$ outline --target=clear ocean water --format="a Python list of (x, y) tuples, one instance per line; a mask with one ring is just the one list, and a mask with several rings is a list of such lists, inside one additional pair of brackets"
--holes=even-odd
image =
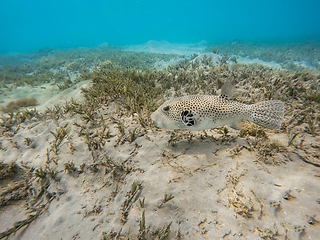
[(119, 239), (243, 240), (248, 239), (319, 239), (320, 224), (320, 0), (246, 0), (200, 0), (196, 1), (146, 0), (0, 0), (0, 239)]
[(254, 42), (287, 42), (311, 40), (320, 41), (320, 1), (314, 0), (302, 0), (237, 1), (233, 0), (221, 1), (205, 1), (135, 0), (79, 0), (75, 1), (65, 0), (50, 0), (46, 1), (38, 0), (0, 0), (0, 53), (21, 52), (28, 52), (43, 48), (68, 48), (97, 46), (104, 43), (120, 46), (142, 44), (150, 40), (160, 41), (164, 40), (174, 43), (194, 43), (204, 40), (211, 42), (225, 42), (239, 40)]

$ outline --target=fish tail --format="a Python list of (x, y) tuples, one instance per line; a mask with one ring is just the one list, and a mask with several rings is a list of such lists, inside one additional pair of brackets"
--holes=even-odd
[(258, 125), (271, 129), (280, 129), (282, 123), (284, 118), (284, 115), (285, 107), (283, 102), (278, 100), (272, 100), (268, 101), (265, 101), (250, 105), (249, 106), (249, 115), (248, 120), (249, 120)]

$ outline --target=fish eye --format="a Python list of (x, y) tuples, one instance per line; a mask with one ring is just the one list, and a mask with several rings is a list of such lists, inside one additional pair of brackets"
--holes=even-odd
[(165, 111), (169, 111), (170, 107), (168, 106), (166, 106), (162, 109)]

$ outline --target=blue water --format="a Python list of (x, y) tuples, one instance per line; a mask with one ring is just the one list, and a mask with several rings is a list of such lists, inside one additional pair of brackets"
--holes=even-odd
[(0, 53), (36, 51), (35, 50), (46, 47), (53, 48), (66, 48), (95, 46), (105, 43), (121, 46), (145, 43), (150, 40), (164, 40), (175, 43), (194, 43), (204, 40), (211, 42), (218, 42), (231, 41), (235, 39), (254, 42), (275, 41), (298, 41), (313, 40), (320, 41), (320, 0), (288, 0), (284, 1), (278, 0), (259, 1), (255, 0), (247, 1), (232, 0), (218, 1), (200, 1), (140, 0), (73, 0), (0, 0)]

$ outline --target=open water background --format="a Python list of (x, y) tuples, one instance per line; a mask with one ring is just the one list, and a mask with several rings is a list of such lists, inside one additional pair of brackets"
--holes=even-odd
[(107, 43), (118, 46), (125, 46), (145, 43), (150, 40), (160, 41), (164, 40), (174, 43), (196, 43), (203, 40), (210, 42), (227, 42), (235, 40), (240, 40), (254, 42), (290, 42), (311, 40), (320, 41), (320, 1), (314, 0), (295, 1), (279, 0), (258, 1), (254, 0), (244, 1), (233, 0), (219, 1), (210, 0), (194, 1), (146, 0), (58, 0), (0, 0), (0, 53), (22, 52), (35, 51), (42, 48), (59, 48), (92, 47)]

